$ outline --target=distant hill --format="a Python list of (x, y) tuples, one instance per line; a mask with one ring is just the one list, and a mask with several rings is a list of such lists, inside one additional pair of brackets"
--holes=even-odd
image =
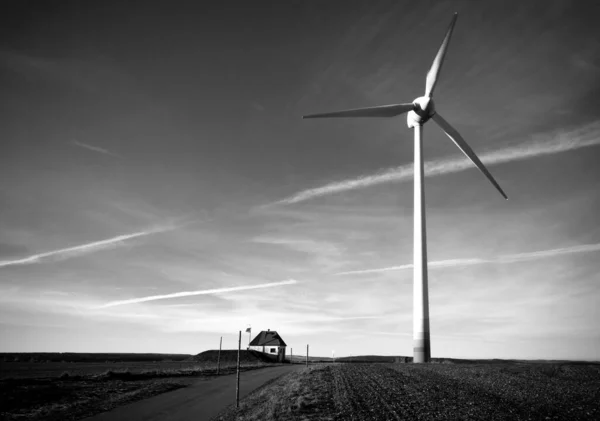
[[(431, 358), (431, 363), (462, 364), (581, 364), (585, 365), (590, 364), (600, 364), (600, 362), (586, 361), (554, 360), (526, 360), (504, 359), (469, 359), (447, 358)], [(336, 358), (336, 362), (349, 362), (372, 363), (379, 362), (383, 363), (406, 362), (412, 362), (413, 358), (412, 356), (387, 356), (367, 355), (365, 356), (357, 356)]]
[[(310, 356), (309, 354), (309, 362), (331, 362), (334, 360), (330, 357), (326, 357)], [(306, 359), (306, 356), (300, 355), (293, 355), (293, 362), (296, 363), (305, 363)], [(290, 361), (290, 354), (286, 355), (286, 362)]]
[[(92, 363), (115, 362), (148, 362), (171, 361), (197, 361), (216, 362), (218, 350), (208, 350), (196, 355), (182, 354), (134, 353), (74, 353), (70, 352), (60, 353), (49, 352), (45, 353), (38, 352), (34, 353), (0, 353), (0, 362), (77, 362)], [(458, 364), (504, 364), (508, 363), (517, 364), (600, 364), (598, 361), (543, 360), (490, 359), (431, 358), (431, 362), (435, 363)], [(335, 362), (346, 363), (379, 363), (412, 362), (412, 356), (394, 356), (364, 355), (335, 358)], [(241, 350), (241, 362), (265, 362), (276, 363), (276, 356), (255, 351)], [(237, 350), (222, 350), (221, 361), (229, 363), (237, 361)], [(309, 356), (309, 362), (333, 362), (332, 357)], [(293, 355), (293, 363), (304, 363), (307, 357), (300, 355)], [(288, 363), (290, 357), (288, 353), (285, 359)]]
[(382, 363), (394, 363), (398, 358), (401, 362), (403, 358), (412, 360), (412, 357), (398, 356), (388, 356), (368, 355), (363, 356), (358, 356), (342, 357), (334, 359), (337, 362), (348, 362), (375, 363), (373, 362)]
[[(277, 363), (276, 356), (253, 350), (240, 350), (240, 361), (243, 363), (259, 362), (272, 363)], [(188, 361), (205, 362), (217, 362), (218, 350), (208, 350), (189, 358)], [(234, 363), (237, 361), (237, 350), (221, 350), (221, 362)], [(332, 357), (327, 357), (309, 356), (309, 362), (332, 362)], [(293, 362), (298, 364), (306, 362), (306, 356), (298, 355), (293, 355)], [(285, 360), (286, 364), (290, 362), (290, 355), (287, 353)]]
[[(276, 356), (252, 350), (240, 350), (240, 363), (259, 363), (261, 362), (266, 363), (277, 363)], [(193, 356), (189, 357), (187, 361), (204, 362), (211, 362), (216, 363), (218, 358), (219, 350), (208, 350)], [(237, 363), (238, 350), (222, 350), (221, 352), (220, 359), (221, 363), (226, 364)]]
[(77, 353), (56, 353), (50, 352), (48, 353), (0, 353), (0, 361), (9, 362), (17, 361), (22, 362), (111, 362), (140, 362), (163, 361), (182, 361), (187, 359), (192, 355), (188, 354), (167, 354), (145, 353)]

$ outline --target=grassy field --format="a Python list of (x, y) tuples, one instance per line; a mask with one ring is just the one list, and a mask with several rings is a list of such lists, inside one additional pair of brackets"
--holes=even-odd
[(17, 379), (24, 378), (35, 378), (58, 377), (64, 373), (75, 375), (84, 376), (100, 374), (109, 371), (122, 371), (127, 370), (133, 373), (138, 373), (150, 371), (189, 370), (195, 370), (210, 369), (217, 364), (185, 361), (176, 362), (168, 361), (160, 361), (158, 362), (101, 362), (96, 363), (58, 362), (0, 362), (0, 379), (13, 378)]
[[(164, 374), (170, 372), (195, 373), (215, 371), (217, 366), (218, 350), (209, 350), (196, 355), (178, 354), (138, 354), (48, 353), (40, 353), (0, 354), (0, 380), (9, 378), (18, 379), (25, 379), (54, 378), (66, 373), (72, 376), (89, 376), (101, 374), (110, 371), (114, 372), (127, 371), (133, 374), (159, 372)], [(240, 361), (243, 366), (250, 366), (276, 362), (274, 358), (257, 352), (241, 350)], [(222, 350), (220, 357), (221, 367), (235, 366), (237, 362), (237, 350)]]
[(145, 353), (82, 353), (64, 352), (60, 353), (56, 352), (10, 352), (6, 353), (0, 353), (0, 362), (75, 362), (79, 363), (83, 362), (90, 363), (121, 362), (139, 362), (143, 361), (147, 362), (166, 361), (180, 361), (188, 359), (193, 356), (189, 354), (167, 354)]
[(240, 408), (231, 407), (214, 419), (223, 421), (276, 419), (281, 420), (457, 420), (595, 420), (600, 419), (600, 364), (574, 364), (522, 363), (510, 362), (506, 363), (452, 364), (358, 364), (346, 363), (313, 365), (306, 369), (285, 376), (255, 391), (240, 403)]
[[(282, 420), (319, 419), (329, 420), (448, 419), (483, 419), (487, 420), (520, 419), (568, 419), (587, 420), (600, 419), (600, 363), (555, 361), (537, 362), (491, 360), (477, 361), (437, 359), (435, 364), (419, 365), (367, 361), (395, 361), (396, 357), (363, 356), (355, 358), (357, 362), (315, 363), (316, 357), (308, 368), (278, 379), (259, 389), (242, 401), (240, 409), (230, 408), (216, 419), (224, 421), (278, 419)], [(217, 369), (211, 350), (180, 361), (151, 361), (149, 356), (141, 361), (112, 361), (96, 362), (97, 358), (86, 358), (81, 362), (0, 361), (0, 420), (78, 420), (125, 404), (189, 385), (201, 376), (214, 376)], [(252, 352), (242, 352), (242, 370), (248, 370), (274, 365), (257, 358)], [(221, 354), (221, 374), (235, 373), (236, 350)], [(296, 363), (305, 363), (299, 355)]]
[[(181, 362), (183, 363), (163, 362), (154, 364), (149, 369), (142, 363), (110, 363), (100, 364), (76, 363), (41, 363), (37, 366), (13, 368), (10, 372), (18, 375), (0, 380), (0, 420), (14, 420), (41, 421), (78, 420), (132, 402), (189, 385), (199, 377), (216, 376), (216, 363)], [(274, 365), (261, 362), (246, 362), (240, 365), (243, 371)], [(230, 374), (236, 372), (236, 365), (227, 362), (221, 365), (220, 374)]]
[(187, 386), (191, 383), (191, 378), (159, 378), (133, 381), (107, 378), (99, 381), (91, 378), (85, 379), (33, 379), (6, 381), (0, 381), (0, 419), (8, 421), (26, 420), (31, 421), (45, 420), (50, 421), (74, 421), (103, 412), (128, 403)]

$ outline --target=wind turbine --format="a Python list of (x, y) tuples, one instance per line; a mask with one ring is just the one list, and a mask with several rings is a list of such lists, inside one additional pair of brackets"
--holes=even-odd
[(455, 13), (440, 48), (426, 77), (425, 95), (417, 98), (411, 103), (395, 104), (308, 115), (302, 118), (357, 117), (393, 117), (408, 113), (407, 118), (408, 127), (414, 129), (414, 237), (413, 274), (414, 278), (413, 293), (413, 359), (415, 363), (429, 362), (431, 354), (430, 349), (430, 335), (428, 289), (426, 233), (425, 205), (424, 196), (424, 174), (422, 148), (423, 138), (423, 125), (431, 119), (436, 123), (455, 144), (481, 171), (501, 194), (504, 198), (508, 199), (504, 192), (462, 137), (435, 109), (433, 98), (433, 94), (455, 24), (459, 13)]

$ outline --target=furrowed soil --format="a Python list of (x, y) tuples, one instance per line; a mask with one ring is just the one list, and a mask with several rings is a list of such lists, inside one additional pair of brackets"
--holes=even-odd
[(600, 420), (600, 370), (597, 365), (495, 364), (347, 364), (316, 365), (278, 379), (254, 392), (240, 403), (240, 408), (231, 407), (214, 419), (223, 421), (276, 419), (281, 420), (508, 420)]

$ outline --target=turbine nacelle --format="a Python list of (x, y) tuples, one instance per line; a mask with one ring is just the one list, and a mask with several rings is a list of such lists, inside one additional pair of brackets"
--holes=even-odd
[(407, 115), (407, 124), (410, 129), (416, 126), (421, 126), (425, 124), (435, 113), (435, 108), (434, 103), (432, 98), (428, 96), (421, 96), (423, 97), (416, 98), (413, 102), (413, 110), (409, 111)]

